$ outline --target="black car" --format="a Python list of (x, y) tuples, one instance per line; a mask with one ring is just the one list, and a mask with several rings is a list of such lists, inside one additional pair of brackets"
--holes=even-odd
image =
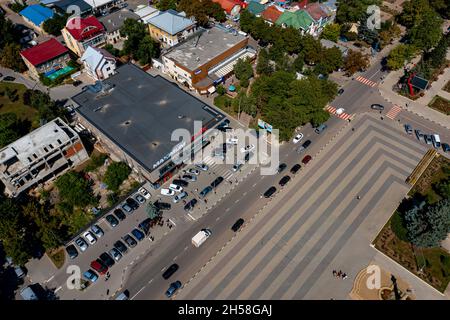
[(213, 190), (211, 186), (208, 186), (204, 188), (199, 194), (200, 197), (203, 198), (205, 197)]
[(81, 84), (83, 83), (79, 80), (77, 80), (73, 82), (73, 86), (76, 87), (80, 85)]
[(279, 165), (277, 171), (279, 173), (280, 173), (286, 169), (287, 165), (284, 163), (283, 163)]
[(3, 78), (3, 81), (14, 81), (15, 79), (16, 78), (11, 76), (7, 76)]
[(310, 146), (311, 142), (311, 140), (307, 140), (298, 148), (297, 152), (299, 153), (306, 149)]
[(106, 221), (110, 224), (110, 226), (114, 228), (115, 227), (119, 224), (119, 221), (111, 214), (110, 214), (105, 217)]
[(117, 208), (117, 209), (114, 210), (114, 213), (117, 218), (121, 221), (123, 221), (126, 217), (126, 216), (123, 212), (122, 210)]
[(237, 232), (243, 224), (244, 223), (244, 219), (241, 218), (239, 219), (235, 222), (231, 228), (234, 232)]
[(340, 95), (344, 93), (344, 89), (342, 88), (338, 90), (338, 95)]
[(108, 254), (109, 253), (103, 252), (99, 257), (102, 262), (109, 268), (111, 268), (115, 263), (114, 259)]
[(172, 264), (162, 275), (163, 278), (167, 280), (168, 279), (179, 269), (179, 266), (176, 264)]
[(156, 207), (160, 210), (170, 210), (171, 208), (171, 204), (163, 202), (157, 201), (155, 202), (154, 203), (155, 207)]
[(150, 228), (151, 220), (152, 219), (148, 218), (139, 223), (138, 227), (143, 231), (145, 235), (148, 235), (149, 233)]
[(281, 186), (285, 186), (290, 180), (291, 179), (290, 176), (287, 175), (285, 176), (279, 181), (279, 185)]
[(442, 143), (441, 145), (444, 152), (450, 152), (450, 148), (449, 144), (445, 143)]
[(122, 255), (126, 253), (128, 249), (127, 248), (123, 242), (119, 240), (115, 242), (113, 246), (118, 250), (119, 250)]
[(195, 198), (191, 200), (184, 206), (184, 210), (186, 211), (190, 211), (194, 208), (198, 201)]
[(380, 104), (372, 104), (371, 107), (371, 109), (376, 110), (382, 111), (384, 110), (384, 106)]
[(250, 161), (249, 160), (253, 155), (253, 153), (246, 153), (245, 158), (244, 156), (244, 161), (246, 162)]
[(133, 210), (137, 210), (135, 209), (139, 208), (139, 204), (135, 199), (131, 198), (127, 198), (126, 202)]
[(264, 197), (266, 198), (270, 198), (276, 191), (277, 189), (273, 186), (271, 187), (264, 193)]
[(211, 183), (211, 187), (214, 188), (215, 188), (223, 182), (224, 178), (221, 176), (218, 177)]
[(290, 172), (293, 174), (295, 174), (301, 169), (301, 165), (300, 164), (296, 164), (291, 168)]
[(190, 183), (186, 181), (181, 179), (174, 179), (172, 182), (173, 184), (178, 185), (182, 187), (187, 187), (189, 184)]
[(68, 245), (70, 246), (66, 247), (66, 251), (68, 254), (71, 260), (72, 259), (73, 259), (77, 257), (78, 256), (78, 252), (74, 245)]
[(407, 134), (411, 135), (413, 132), (413, 130), (411, 126), (412, 125), (406, 124), (405, 123), (404, 127)]
[(127, 245), (131, 248), (135, 247), (137, 244), (136, 240), (128, 234), (124, 236), (123, 239)]

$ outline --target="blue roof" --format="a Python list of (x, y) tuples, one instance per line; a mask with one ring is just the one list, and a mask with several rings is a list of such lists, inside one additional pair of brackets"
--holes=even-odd
[(162, 12), (155, 16), (147, 20), (147, 22), (170, 34), (170, 35), (174, 35), (183, 30), (195, 24), (192, 20), (186, 17), (180, 13), (174, 10), (169, 9), (169, 10)]
[(54, 14), (52, 10), (50, 9), (37, 4), (33, 5), (31, 5), (20, 11), (20, 14), (37, 26), (39, 26), (45, 21), (53, 17)]

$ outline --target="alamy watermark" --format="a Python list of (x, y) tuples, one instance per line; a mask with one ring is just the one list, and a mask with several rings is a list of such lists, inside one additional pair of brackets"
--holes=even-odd
[(366, 25), (369, 30), (373, 31), (376, 29), (381, 29), (381, 10), (378, 6), (374, 5), (371, 5), (367, 7), (366, 13), (369, 15), (366, 22)]

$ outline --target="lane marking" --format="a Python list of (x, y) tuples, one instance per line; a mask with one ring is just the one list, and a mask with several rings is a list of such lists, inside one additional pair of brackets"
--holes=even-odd
[(147, 283), (149, 284), (153, 282), (153, 279), (152, 279)]
[(145, 286), (144, 286), (130, 299), (133, 300), (144, 288), (145, 290)]
[(52, 276), (44, 282), (46, 282), (46, 283), (52, 280), (55, 276), (54, 274), (53, 276)]
[(174, 223), (169, 217), (169, 221), (176, 227), (175, 221)]

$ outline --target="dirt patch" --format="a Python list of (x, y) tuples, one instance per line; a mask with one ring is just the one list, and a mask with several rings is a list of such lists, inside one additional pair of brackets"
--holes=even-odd
[(439, 96), (435, 96), (428, 106), (431, 108), (447, 115), (450, 115), (450, 101)]

